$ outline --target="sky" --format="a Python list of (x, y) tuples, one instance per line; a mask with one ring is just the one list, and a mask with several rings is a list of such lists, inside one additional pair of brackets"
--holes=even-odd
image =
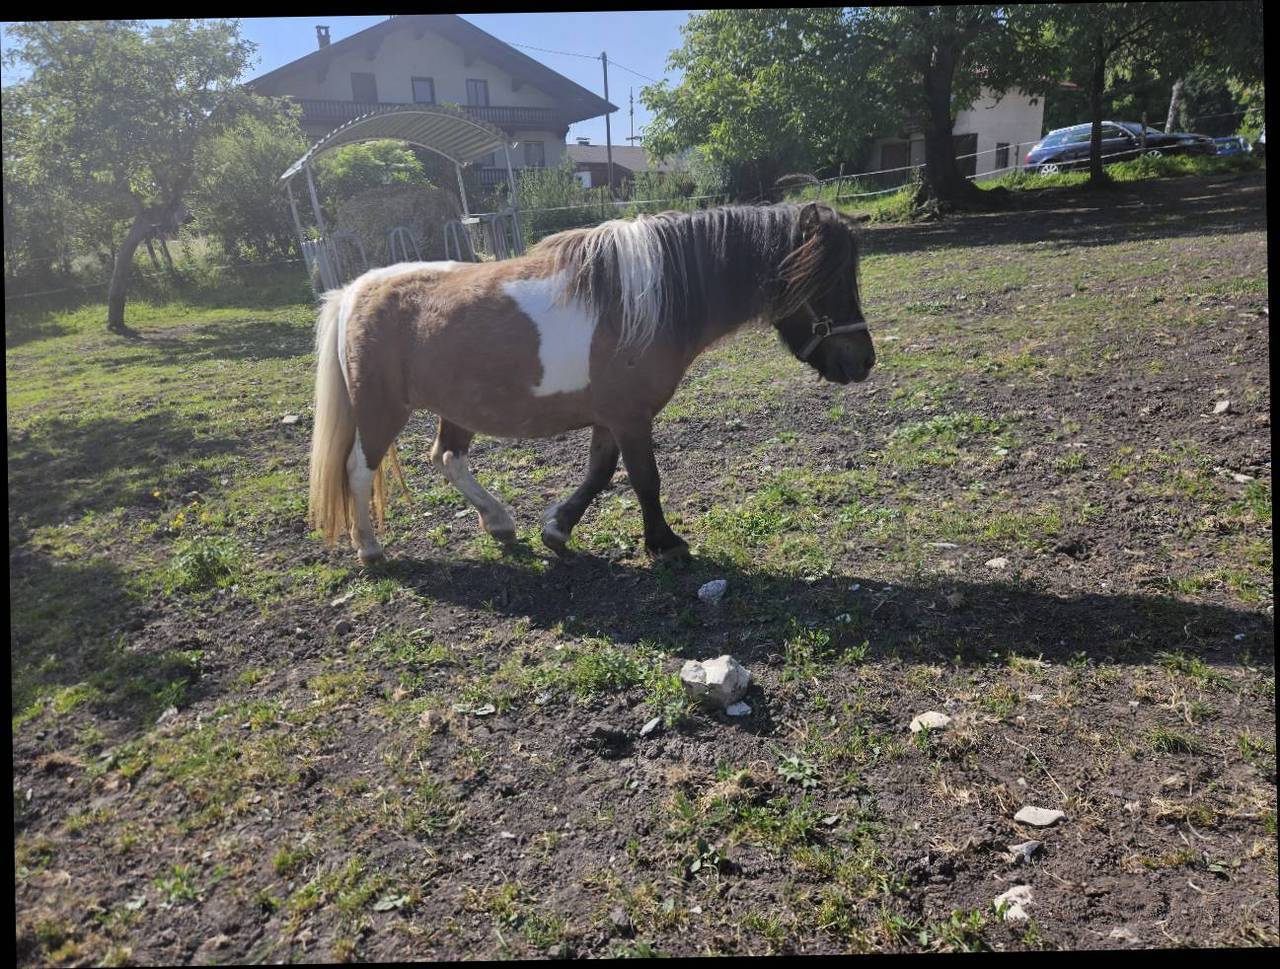
[[(466, 20), (596, 94), (604, 96), (600, 52), (607, 52), (609, 60), (609, 101), (620, 108), (610, 117), (613, 143), (626, 146), (630, 130), (628, 91), (635, 90), (635, 132), (638, 136), (650, 116), (639, 101), (639, 88), (663, 77), (678, 82), (679, 72), (667, 72), (667, 55), (682, 44), (681, 26), (688, 18), (689, 10), (659, 10), (555, 13), (462, 14)], [(242, 34), (258, 45), (258, 63), (249, 76), (257, 76), (316, 50), (315, 24), (327, 24), (334, 42), (384, 20), (383, 16), (340, 16), (242, 18)], [(587, 136), (593, 144), (605, 144), (605, 120), (603, 116), (571, 125), (567, 141)], [(4, 85), (21, 78), (21, 73), (4, 68)], [(7, 52), (9, 44), (5, 23), (0, 23), (0, 44)]]

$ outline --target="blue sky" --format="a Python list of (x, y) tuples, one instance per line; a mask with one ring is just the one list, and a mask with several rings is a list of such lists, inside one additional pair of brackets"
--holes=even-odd
[[(629, 132), (628, 90), (636, 91), (635, 130), (638, 135), (650, 116), (639, 102), (638, 91), (654, 77), (678, 81), (678, 73), (667, 73), (666, 56), (681, 44), (680, 26), (687, 20), (690, 10), (552, 13), (463, 14), (463, 18), (501, 40), (516, 45), (524, 53), (597, 94), (603, 96), (602, 72), (598, 55), (605, 50), (609, 57), (609, 100), (620, 108), (610, 119), (614, 144), (626, 145)], [(316, 49), (315, 24), (327, 24), (335, 41), (380, 22), (384, 16), (355, 16), (337, 17), (319, 15), (306, 17), (242, 18), (242, 33), (257, 44), (259, 60), (252, 76), (267, 72)], [(594, 145), (605, 143), (605, 118), (599, 117), (571, 125), (568, 138), (589, 137)], [(19, 78), (6, 67), (4, 74), (5, 85)], [(590, 57), (549, 53), (548, 49)], [(5, 51), (10, 46), (6, 35), (2, 41)], [(648, 78), (623, 70), (624, 66)]]

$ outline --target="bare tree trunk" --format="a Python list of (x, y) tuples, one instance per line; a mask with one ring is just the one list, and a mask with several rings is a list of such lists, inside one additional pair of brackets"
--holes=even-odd
[(1168, 133), (1177, 130), (1177, 119), (1182, 100), (1184, 80), (1180, 77), (1173, 85), (1167, 119), (1164, 130)]
[(167, 243), (163, 235), (159, 239), (159, 245), (170, 277), (177, 279), (177, 273), (169, 249), (168, 251)]
[(924, 179), (916, 199), (917, 206), (931, 199), (939, 202), (954, 203), (974, 202), (979, 198), (981, 190), (961, 175), (955, 157), (952, 114), (952, 90), (955, 67), (955, 53), (945, 48), (936, 50), (932, 63), (924, 72), (924, 83), (928, 113), (925, 131), (925, 160)]
[(1103, 97), (1105, 85), (1105, 53), (1100, 49), (1095, 52), (1090, 87), (1090, 104), (1092, 124), (1090, 154), (1090, 186), (1098, 186), (1106, 184), (1109, 180), (1103, 169), (1101, 145), (1102, 140), (1101, 131), (1103, 108)]
[(112, 332), (126, 334), (131, 332), (124, 322), (124, 313), (129, 277), (131, 272), (134, 253), (146, 237), (150, 226), (149, 212), (143, 210), (136, 216), (123, 242), (115, 255), (115, 261), (108, 294), (108, 314), (107, 329)]
[(160, 264), (155, 252), (151, 235), (144, 240), (147, 251), (153, 267), (157, 273), (160, 271)]

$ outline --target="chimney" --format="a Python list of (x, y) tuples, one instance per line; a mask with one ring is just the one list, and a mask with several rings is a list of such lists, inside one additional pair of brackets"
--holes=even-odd
[(316, 30), (318, 45), (320, 49), (327, 48), (330, 44), (330, 28), (326, 25), (316, 25)]
[(589, 137), (578, 137), (577, 140), (577, 144), (581, 146), (590, 146), (590, 141)]

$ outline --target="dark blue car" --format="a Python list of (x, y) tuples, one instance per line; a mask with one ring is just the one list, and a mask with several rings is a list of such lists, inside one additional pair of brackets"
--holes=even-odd
[[(1176, 154), (1215, 155), (1218, 148), (1211, 137), (1194, 134), (1177, 132), (1166, 134), (1148, 126), (1144, 143), (1141, 125), (1135, 123), (1104, 121), (1102, 125), (1102, 153), (1104, 165), (1144, 155), (1155, 157)], [(1025, 170), (1048, 175), (1089, 166), (1091, 125), (1086, 123), (1052, 131), (1032, 147), (1024, 159)]]

